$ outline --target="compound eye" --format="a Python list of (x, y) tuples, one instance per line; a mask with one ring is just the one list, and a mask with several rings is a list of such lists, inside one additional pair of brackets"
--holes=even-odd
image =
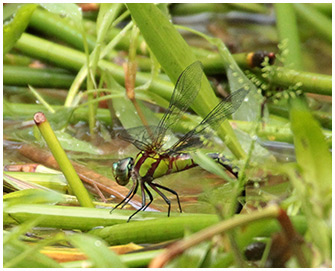
[(129, 157), (121, 160), (117, 162), (113, 163), (112, 171), (115, 178), (118, 184), (124, 186), (128, 184), (133, 166), (134, 163), (133, 158)]

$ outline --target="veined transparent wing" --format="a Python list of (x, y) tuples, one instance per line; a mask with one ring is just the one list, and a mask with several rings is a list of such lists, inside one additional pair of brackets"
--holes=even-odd
[(144, 126), (132, 128), (119, 133), (119, 136), (126, 141), (130, 142), (141, 150), (154, 151), (159, 151), (166, 141), (167, 133), (168, 130), (172, 130), (182, 116), (192, 103), (198, 94), (201, 87), (201, 82), (203, 74), (202, 64), (198, 60), (185, 69), (181, 74), (178, 79), (170, 101), (169, 107), (159, 122), (158, 126)]
[(167, 151), (168, 153), (177, 152), (181, 152), (199, 146), (203, 145), (202, 138), (206, 138), (209, 132), (209, 128), (216, 130), (221, 123), (228, 118), (228, 116), (235, 112), (239, 107), (242, 103), (249, 91), (243, 88), (241, 88), (234, 92), (218, 104), (196, 127), (187, 133)]

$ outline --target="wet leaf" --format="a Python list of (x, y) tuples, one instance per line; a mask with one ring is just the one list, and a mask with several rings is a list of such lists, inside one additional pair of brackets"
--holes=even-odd
[(88, 142), (77, 139), (69, 134), (65, 132), (59, 131), (55, 131), (55, 134), (60, 142), (61, 145), (65, 150), (72, 151), (87, 153), (97, 155), (102, 154), (102, 151)]
[(175, 260), (168, 264), (167, 267), (190, 268), (200, 268), (208, 252), (211, 247), (211, 242), (207, 241), (199, 244), (187, 250), (179, 257)]
[(4, 25), (3, 30), (3, 55), (10, 51), (26, 28), (29, 22), (31, 16), (34, 11), (38, 5), (36, 4), (27, 4), (19, 7), (14, 17), (11, 21)]
[(68, 237), (69, 241), (75, 246), (77, 247), (87, 255), (93, 263), (94, 268), (124, 268), (126, 267), (119, 258), (114, 252), (110, 251), (106, 243), (102, 240), (96, 237), (88, 235), (79, 234), (75, 234)]
[(59, 15), (62, 17), (67, 17), (74, 21), (79, 29), (80, 29), (81, 25), (82, 15), (81, 8), (75, 4), (71, 3), (42, 3), (41, 6), (48, 10), (48, 11)]

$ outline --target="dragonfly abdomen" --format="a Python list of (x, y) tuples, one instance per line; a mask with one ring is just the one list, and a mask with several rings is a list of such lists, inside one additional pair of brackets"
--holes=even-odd
[[(197, 166), (189, 154), (174, 154), (176, 155), (166, 156), (162, 156), (153, 158), (149, 158), (147, 159), (152, 159), (150, 167), (146, 172), (144, 179), (152, 177), (155, 179), (169, 174), (174, 173), (188, 169)], [(149, 165), (149, 163), (146, 164)]]
[(189, 154), (175, 154), (177, 155), (173, 155), (167, 158), (168, 168), (166, 174), (174, 173), (189, 169), (190, 168), (197, 166), (197, 165), (191, 157), (191, 155)]
[[(139, 176), (142, 180), (149, 181), (163, 176), (182, 171), (198, 166), (194, 161), (189, 153), (182, 153), (166, 156), (157, 154), (153, 155), (149, 155), (141, 151), (137, 156), (134, 169)], [(221, 164), (232, 173), (232, 169), (229, 165), (229, 161), (217, 153), (211, 153), (207, 155), (217, 162)]]
[[(177, 154), (179, 155), (172, 156), (168, 158), (170, 163), (169, 170), (166, 174), (173, 173), (185, 170), (199, 165), (193, 161), (195, 160), (192, 159), (190, 154)], [(220, 164), (227, 170), (232, 173), (237, 178), (237, 174), (233, 169), (229, 160), (227, 159), (219, 153), (208, 153), (207, 155), (215, 161)]]

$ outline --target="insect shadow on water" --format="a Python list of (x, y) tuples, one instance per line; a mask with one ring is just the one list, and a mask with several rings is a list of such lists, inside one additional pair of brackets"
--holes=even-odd
[[(142, 197), (142, 206), (129, 217), (128, 221), (139, 212), (144, 210), (153, 202), (153, 197), (149, 189), (150, 188), (159, 194), (168, 205), (168, 216), (170, 215), (171, 203), (161, 190), (167, 191), (175, 195), (177, 199), (180, 211), (182, 212), (180, 201), (177, 192), (167, 187), (161, 185), (154, 182), (155, 179), (169, 174), (179, 172), (197, 166), (191, 157), (190, 152), (195, 149), (203, 146), (205, 142), (201, 139), (208, 137), (210, 133), (210, 128), (214, 130), (230, 115), (236, 111), (239, 107), (248, 93), (248, 90), (241, 88), (235, 91), (216, 106), (196, 127), (185, 134), (175, 143), (168, 147), (164, 147), (168, 140), (170, 135), (169, 131), (173, 130), (179, 120), (195, 99), (201, 87), (201, 82), (203, 74), (203, 67), (201, 62), (197, 61), (187, 67), (181, 74), (178, 79), (170, 101), (169, 107), (159, 122), (157, 126), (144, 126), (132, 128), (119, 132), (118, 136), (122, 139), (131, 143), (140, 150), (134, 160), (132, 157), (125, 158), (114, 163), (112, 168), (113, 174), (118, 184), (124, 186), (128, 184), (130, 179), (134, 182), (129, 192), (123, 200), (114, 207), (111, 211), (121, 206), (121, 210), (134, 197), (140, 185)], [(218, 153), (210, 153), (209, 156), (223, 166), (237, 178), (237, 174), (233, 169), (228, 160)], [(236, 212), (240, 212), (242, 208), (241, 204), (238, 204)], [(149, 198), (149, 203), (146, 202), (146, 193)], [(245, 195), (244, 189), (241, 196)]]

